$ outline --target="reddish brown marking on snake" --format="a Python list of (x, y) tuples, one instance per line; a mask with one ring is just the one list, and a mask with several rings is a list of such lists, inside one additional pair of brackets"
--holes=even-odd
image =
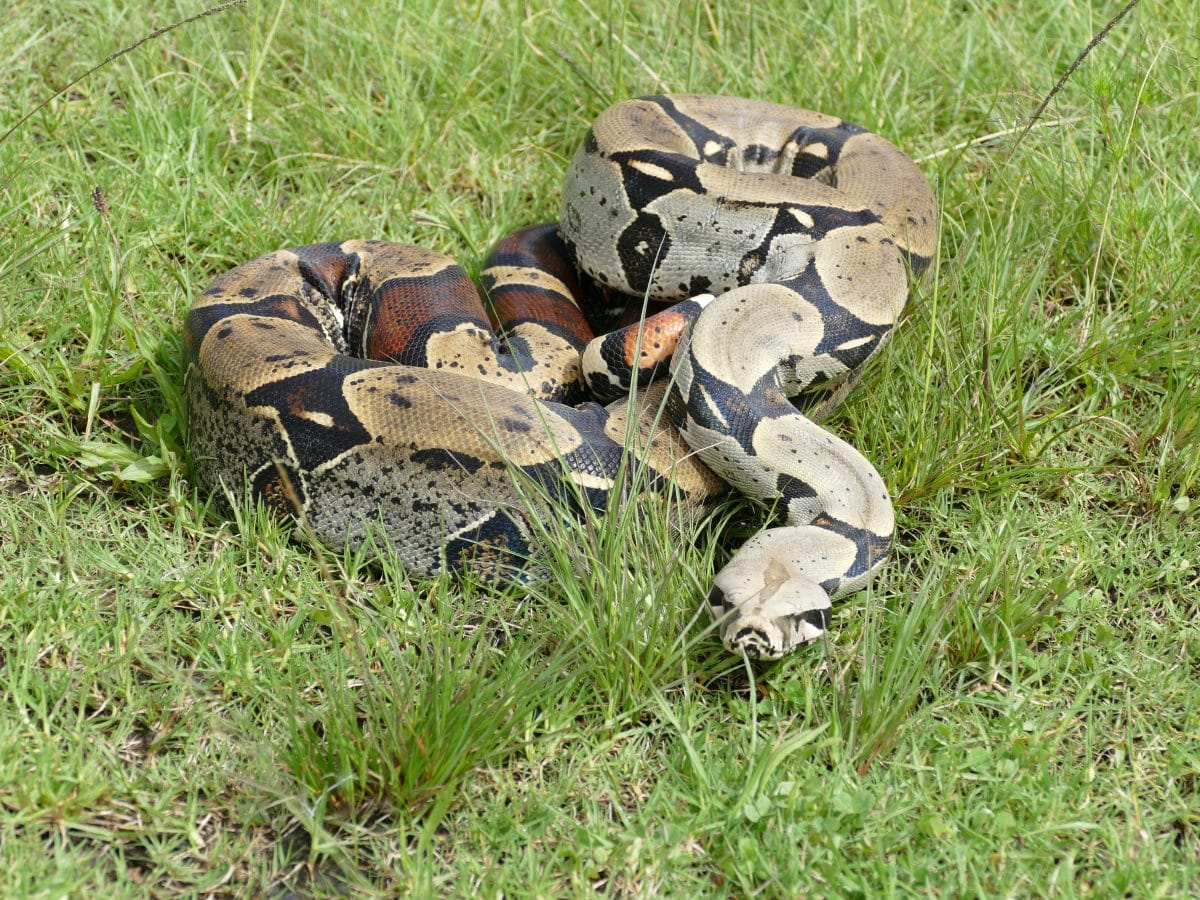
[(266, 298), (263, 302), (264, 310), (263, 314), (293, 321), (306, 321), (308, 315), (301, 306), (297, 299), (293, 297), (277, 296)]
[[(690, 322), (689, 318), (672, 309), (667, 310), (649, 317), (641, 328), (636, 324), (628, 326), (621, 331), (623, 362), (631, 368), (644, 368), (668, 362), (672, 355), (684, 330)], [(639, 354), (639, 336), (641, 349)]]
[(375, 293), (373, 299), (372, 327), (366, 352), (369, 357), (416, 365), (424, 365), (426, 343), (433, 335), (447, 330), (446, 323), (470, 322), (487, 331), (487, 320), (476, 288), (461, 267), (453, 266), (429, 275), (388, 279)]
[[(550, 278), (540, 279), (536, 271), (529, 273), (528, 289), (514, 284), (496, 286), (488, 283), (487, 270), (484, 271), (484, 284), (490, 295), (492, 320), (497, 330), (507, 329), (523, 322), (537, 321), (564, 335), (575, 338), (581, 347), (594, 335), (575, 299), (580, 293), (577, 275), (569, 260), (565, 246), (558, 235), (557, 222), (522, 229), (504, 238), (495, 247), (488, 258), (488, 266), (525, 268), (545, 272)], [(570, 292), (564, 295), (554, 284), (554, 278)]]
[(324, 295), (339, 304), (341, 286), (358, 263), (358, 255), (345, 252), (339, 243), (311, 244), (296, 250), (300, 263), (300, 270), (306, 281), (317, 284)]

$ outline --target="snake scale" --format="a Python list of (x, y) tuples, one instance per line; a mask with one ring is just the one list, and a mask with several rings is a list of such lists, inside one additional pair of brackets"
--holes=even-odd
[[(883, 347), (907, 300), (908, 272), (924, 270), (936, 250), (936, 209), (929, 183), (911, 160), (883, 138), (835, 117), (763, 101), (704, 95), (670, 95), (629, 100), (605, 110), (588, 131), (566, 174), (560, 222), (524, 229), (499, 242), (480, 273), (488, 310), (466, 272), (446, 256), (405, 245), (369, 240), (314, 244), (268, 254), (225, 272), (191, 307), (184, 328), (189, 447), (198, 479), (238, 503), (248, 495), (302, 519), (320, 542), (339, 549), (381, 531), (410, 572), (426, 574), (470, 568), (500, 578), (534, 554), (529, 484), (539, 496), (597, 510), (628, 495), (622, 459), (635, 446), (653, 487), (673, 484), (690, 503), (705, 504), (728, 486), (778, 503), (788, 521), (747, 541), (717, 575), (708, 600), (729, 650), (774, 659), (824, 634), (832, 600), (862, 587), (885, 560), (893, 532), (893, 507), (881, 477), (859, 452), (800, 412), (791, 397), (814, 392), (824, 412), (844, 396), (868, 360)], [(591, 306), (627, 303), (648, 299), (674, 305), (607, 335), (593, 338)]]

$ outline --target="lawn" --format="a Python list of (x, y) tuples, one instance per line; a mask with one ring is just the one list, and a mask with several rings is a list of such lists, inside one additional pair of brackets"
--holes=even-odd
[[(1122, 4), (903, 0), (876, 2), (516, 3), (245, 3), (196, 20), (121, 55), (38, 108), (38, 104), (114, 52), (203, 9), (196, 2), (15, 1), (0, 23), (0, 132), (34, 110), (0, 145), (0, 896), (433, 894), (483, 896), (619, 895), (1180, 895), (1200, 884), (1200, 121), (1198, 1), (1143, 2), (1112, 28), (1034, 121), (1040, 102)], [(542, 570), (521, 586), (411, 579), (380, 546), (325, 552), (254, 507), (229, 510), (188, 478), (179, 329), (189, 302), (226, 268), (278, 247), (357, 236), (417, 243), (456, 256), (474, 274), (492, 242), (519, 226), (556, 217), (563, 169), (590, 121), (612, 101), (680, 89), (754, 96), (832, 112), (880, 132), (914, 156), (935, 186), (941, 207), (940, 258), (914, 292), (895, 340), (828, 424), (876, 463), (896, 499), (898, 527), (893, 559), (869, 590), (836, 605), (830, 638), (772, 665), (727, 656), (699, 608), (715, 569), (772, 511), (734, 498), (679, 534), (671, 507), (647, 505), (556, 530)]]

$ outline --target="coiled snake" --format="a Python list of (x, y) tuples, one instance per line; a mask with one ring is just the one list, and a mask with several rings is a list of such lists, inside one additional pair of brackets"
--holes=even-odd
[[(524, 477), (553, 498), (600, 509), (622, 494), (622, 457), (632, 441), (656, 484), (669, 480), (696, 502), (708, 501), (726, 483), (756, 497), (777, 499), (788, 521), (749, 540), (716, 577), (709, 601), (730, 650), (773, 659), (825, 632), (831, 599), (862, 587), (884, 561), (893, 531), (893, 507), (881, 477), (859, 452), (800, 413), (788, 398), (815, 389), (824, 392), (823, 412), (843, 397), (868, 359), (884, 345), (907, 297), (906, 267), (924, 269), (936, 249), (935, 203), (928, 183), (913, 162), (886, 140), (834, 117), (761, 101), (699, 94), (640, 98), (610, 107), (593, 123), (566, 174), (560, 223), (524, 229), (498, 244), (481, 273), (491, 315), (465, 272), (445, 256), (404, 245), (364, 240), (310, 245), (263, 256), (223, 274), (192, 306), (185, 323), (188, 442), (198, 477), (238, 501), (246, 491), (284, 512), (301, 515), (317, 539), (338, 549), (381, 529), (411, 572), (428, 574), (472, 566), (486, 574), (504, 573), (532, 553), (529, 493), (516, 484)], [(579, 303), (582, 298), (682, 301), (640, 323), (595, 340)], [(669, 358), (670, 376), (639, 392), (636, 404), (582, 402), (586, 393), (607, 399), (663, 373)], [(655, 416), (665, 390), (668, 417)]]

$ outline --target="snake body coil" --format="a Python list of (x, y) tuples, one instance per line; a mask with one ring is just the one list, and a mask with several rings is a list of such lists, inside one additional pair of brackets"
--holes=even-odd
[[(311, 245), (262, 256), (225, 274), (193, 304), (185, 325), (189, 443), (198, 477), (239, 497), (246, 489), (282, 511), (301, 515), (320, 541), (339, 548), (381, 528), (409, 570), (428, 574), (470, 566), (499, 573), (531, 554), (528, 494), (516, 482), (527, 477), (552, 497), (601, 509), (621, 492), (621, 464), (631, 433), (650, 475), (702, 504), (728, 484), (757, 497), (778, 499), (788, 525), (766, 530), (743, 546), (717, 577), (709, 600), (728, 648), (772, 659), (824, 633), (831, 599), (862, 587), (884, 560), (894, 527), (891, 501), (878, 473), (858, 452), (799, 412), (788, 398), (814, 388), (827, 391), (824, 411), (843, 397), (868, 359), (883, 346), (907, 298), (905, 263), (920, 271), (935, 252), (935, 206), (928, 183), (912, 162), (886, 140), (833, 117), (759, 101), (697, 94), (629, 100), (604, 112), (588, 132), (567, 173), (561, 222), (516, 232), (496, 247), (481, 273), (491, 317), (466, 273), (445, 256), (403, 245), (363, 240)], [(578, 301), (582, 295), (680, 301), (642, 323), (595, 339)], [(669, 362), (668, 423), (655, 417), (663, 381), (639, 392), (637, 404), (580, 402), (586, 394), (610, 399), (662, 373)]]

